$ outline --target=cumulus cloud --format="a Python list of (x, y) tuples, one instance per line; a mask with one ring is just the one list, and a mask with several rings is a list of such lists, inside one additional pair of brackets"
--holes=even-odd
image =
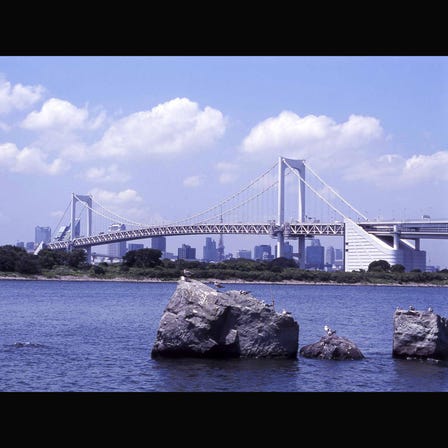
[(102, 204), (107, 205), (118, 205), (129, 204), (135, 202), (141, 202), (142, 200), (141, 196), (133, 189), (127, 189), (122, 191), (116, 192), (95, 188), (90, 191), (96, 201)]
[(65, 171), (68, 167), (61, 158), (57, 158), (50, 162), (47, 162), (47, 155), (38, 148), (30, 147), (26, 147), (21, 150), (20, 151), (14, 143), (5, 143), (0, 145), (0, 167), (6, 168), (12, 172), (54, 175), (59, 174)]
[(22, 125), (23, 128), (31, 130), (44, 130), (49, 129), (68, 130), (79, 129), (84, 127), (87, 121), (88, 115), (88, 111), (82, 108), (78, 108), (69, 102), (67, 101), (56, 98), (52, 98), (44, 103), (40, 111), (33, 111), (23, 120)]
[(374, 184), (380, 187), (393, 187), (414, 185), (420, 182), (436, 182), (448, 180), (448, 151), (439, 151), (435, 153), (426, 155), (413, 155), (407, 158), (397, 154), (385, 154), (376, 158), (366, 160), (361, 163), (353, 170), (347, 171), (344, 177), (349, 180), (361, 181)]
[(328, 163), (332, 157), (331, 164), (339, 162), (337, 156), (343, 153), (347, 158), (347, 152), (354, 154), (363, 147), (383, 137), (383, 130), (378, 119), (373, 117), (356, 115), (350, 115), (347, 121), (340, 123), (325, 115), (309, 115), (302, 117), (290, 111), (283, 111), (278, 116), (269, 118), (254, 126), (242, 143), (241, 149), (243, 153), (259, 157), (265, 155), (273, 158), (279, 155), (283, 155), (287, 157), (317, 160)]
[(414, 155), (410, 158), (406, 160), (403, 170), (403, 176), (407, 179), (412, 180), (430, 179), (432, 178), (444, 181), (448, 180), (448, 151), (440, 151), (429, 155)]
[(6, 114), (13, 110), (23, 110), (32, 106), (41, 99), (45, 90), (41, 85), (29, 86), (18, 84), (13, 85), (7, 80), (0, 78), (0, 114)]
[(165, 154), (178, 154), (184, 151), (196, 151), (209, 145), (222, 136), (225, 130), (225, 120), (221, 112), (208, 106), (201, 109), (197, 103), (185, 98), (176, 98), (167, 102), (160, 104), (149, 110), (134, 113), (114, 122), (106, 131), (100, 141), (93, 146), (93, 150), (102, 157), (132, 157)]
[(201, 176), (195, 175), (194, 176), (190, 176), (184, 179), (183, 181), (183, 185), (187, 187), (197, 187), (201, 185), (202, 184), (202, 180)]
[(95, 182), (99, 182), (103, 183), (110, 182), (123, 182), (128, 181), (130, 177), (120, 168), (115, 164), (105, 167), (92, 167), (87, 170), (84, 175), (84, 178), (90, 181)]

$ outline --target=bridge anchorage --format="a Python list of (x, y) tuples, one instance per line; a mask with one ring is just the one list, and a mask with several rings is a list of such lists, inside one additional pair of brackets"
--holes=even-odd
[[(225, 234), (256, 235), (266, 235), (276, 239), (276, 257), (284, 256), (287, 245), (291, 256), (291, 245), (284, 240), (297, 241), (297, 251), (293, 253), (301, 268), (305, 268), (305, 239), (323, 236), (337, 236), (343, 238), (344, 269), (348, 271), (364, 269), (374, 260), (383, 259), (392, 264), (403, 264), (407, 270), (418, 268), (424, 271), (426, 266), (426, 253), (420, 250), (420, 238), (448, 238), (448, 221), (409, 220), (405, 221), (370, 221), (321, 178), (304, 160), (279, 157), (277, 162), (243, 189), (204, 211), (175, 222), (164, 224), (139, 223), (117, 214), (95, 201), (91, 195), (72, 194), (69, 220), (60, 226), (52, 242), (46, 245), (51, 249), (65, 249), (84, 248), (90, 257), (93, 246), (164, 236)], [(86, 223), (82, 226), (81, 214), (87, 209)], [(285, 220), (286, 211), (292, 212), (292, 219)], [(327, 216), (321, 211), (319, 216), (317, 210), (325, 206)], [(107, 222), (101, 227), (97, 222), (98, 218)], [(291, 185), (297, 189), (293, 195), (290, 190)], [(79, 214), (77, 210), (78, 204), (83, 207)], [(288, 181), (296, 179), (296, 185)], [(322, 191), (328, 192), (325, 197)]]

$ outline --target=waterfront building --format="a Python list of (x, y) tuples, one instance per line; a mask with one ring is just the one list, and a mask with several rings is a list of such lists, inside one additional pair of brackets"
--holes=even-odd
[(257, 260), (269, 260), (273, 259), (272, 253), (272, 249), (270, 245), (259, 245), (254, 247), (254, 259)]
[[(126, 241), (124, 241), (120, 242), (112, 243), (108, 244), (108, 256), (111, 257), (118, 258), (122, 258), (126, 253)], [(108, 232), (116, 232), (126, 230), (126, 228), (125, 224), (115, 223), (111, 225), (110, 225), (108, 230), (110, 231)]]
[(166, 251), (166, 237), (162, 236), (158, 236), (160, 237), (152, 237), (151, 240), (151, 248), (154, 249), (160, 250), (163, 253), (167, 252)]
[(307, 246), (305, 250), (306, 258), (306, 268), (312, 268), (322, 270), (324, 269), (324, 247), (320, 245), (320, 239), (313, 239), (310, 246)]
[(251, 254), (252, 255), (250, 250), (241, 249), (236, 252), (236, 258), (252, 259), (250, 258), (252, 258)]
[(46, 243), (50, 243), (51, 239), (51, 229), (50, 227), (46, 227), (36, 226), (35, 229), (35, 237), (34, 241), (37, 245), (38, 244), (42, 242)]
[(203, 248), (203, 261), (207, 262), (214, 261), (219, 261), (219, 253), (217, 248), (216, 243), (211, 237), (206, 237), (205, 247), (204, 245)]
[(144, 248), (144, 244), (138, 243), (129, 243), (127, 246), (127, 251), (134, 251), (139, 250)]
[[(289, 259), (293, 259), (294, 252), (293, 251), (293, 245), (288, 242), (284, 242), (283, 249), (283, 257)], [(278, 258), (277, 251), (278, 253), (278, 249), (276, 244), (275, 247), (275, 258)]]
[(191, 260), (196, 260), (196, 248), (192, 248), (191, 246), (186, 244), (182, 244), (182, 247), (178, 248), (178, 259)]

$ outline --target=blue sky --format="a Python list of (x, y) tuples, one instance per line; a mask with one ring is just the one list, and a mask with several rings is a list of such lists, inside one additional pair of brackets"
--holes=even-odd
[[(448, 219), (447, 193), (448, 169), (447, 127), (448, 117), (448, 59), (444, 57), (52, 57), (0, 57), (0, 245), (33, 240), (35, 225), (55, 227), (73, 192), (94, 194), (98, 201), (119, 213), (139, 222), (173, 221), (207, 208), (240, 189), (273, 164), (279, 155), (305, 159), (330, 185), (370, 218), (417, 218), (427, 213), (435, 219)], [(421, 246), (428, 251), (430, 264), (448, 265), (447, 242), (424, 241)], [(259, 243), (275, 244), (269, 237), (263, 241), (225, 236), (226, 249), (252, 248)], [(168, 249), (174, 251), (183, 242), (191, 242), (201, 255), (205, 238), (169, 239)]]

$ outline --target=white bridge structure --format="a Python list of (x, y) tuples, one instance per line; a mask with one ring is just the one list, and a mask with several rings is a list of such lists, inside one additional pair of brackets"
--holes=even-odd
[[(420, 249), (420, 239), (448, 239), (448, 220), (435, 221), (428, 219), (397, 221), (383, 221), (371, 220), (349, 203), (322, 179), (305, 161), (280, 157), (275, 164), (243, 189), (204, 211), (179, 221), (152, 225), (133, 221), (117, 214), (95, 201), (91, 195), (73, 194), (69, 205), (71, 211), (69, 221), (60, 227), (52, 242), (45, 246), (51, 249), (65, 249), (84, 248), (90, 256), (92, 246), (163, 236), (226, 234), (267, 235), (277, 239), (277, 257), (284, 255), (285, 240), (297, 241), (296, 255), (299, 267), (305, 268), (305, 239), (323, 236), (343, 236), (344, 267), (346, 271), (366, 269), (372, 261), (382, 259), (392, 264), (402, 264), (408, 270), (426, 268), (426, 252)], [(119, 224), (123, 230), (113, 231), (94, 231), (93, 215), (111, 223)], [(309, 197), (317, 199), (317, 204), (324, 205), (328, 217), (317, 219), (316, 202), (312, 202), (314, 209), (310, 214)], [(81, 235), (81, 215), (87, 209), (85, 235)], [(294, 211), (295, 217), (285, 220), (285, 211)], [(77, 203), (83, 206), (81, 213), (77, 216)], [(287, 186), (295, 190), (293, 194), (286, 194)], [(312, 179), (306, 179), (310, 173)]]

